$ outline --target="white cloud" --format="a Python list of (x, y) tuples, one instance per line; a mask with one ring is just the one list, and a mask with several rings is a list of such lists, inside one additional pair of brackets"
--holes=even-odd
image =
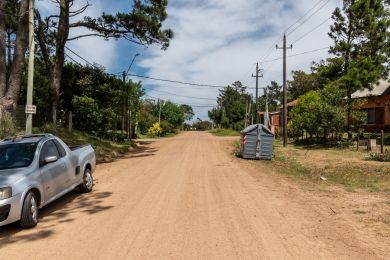
[[(266, 1), (248, 0), (244, 1), (224, 0), (194, 1), (171, 0), (168, 10), (169, 16), (166, 25), (174, 30), (175, 36), (168, 50), (164, 52), (155, 47), (150, 48), (147, 55), (138, 65), (147, 70), (149, 76), (218, 85), (226, 85), (238, 80), (242, 81), (247, 86), (254, 87), (255, 82), (251, 75), (255, 70), (255, 62), (266, 55), (268, 60), (280, 57), (283, 52), (275, 50), (274, 44), (277, 38), (281, 38), (284, 30), (292, 24), (316, 3), (303, 0)], [(145, 80), (144, 85), (149, 86), (154, 85), (156, 92), (150, 91), (150, 95), (157, 96), (179, 102), (211, 104), (216, 102), (177, 97), (157, 91), (167, 91), (183, 95), (207, 98), (215, 98), (218, 94), (218, 90), (209, 88), (195, 88)], [(319, 48), (329, 46), (331, 42), (327, 35), (331, 21), (327, 22), (301, 40), (294, 44), (293, 50), (288, 51), (288, 56)], [(338, 0), (331, 0), (309, 20), (286, 38), (289, 44), (330, 17), (335, 7), (340, 4)], [(309, 70), (311, 61), (328, 57), (327, 50), (288, 58), (288, 71), (295, 70)], [(282, 60), (274, 62), (264, 63), (263, 68), (269, 67), (259, 85), (264, 86), (272, 80), (282, 81)], [(203, 119), (207, 119), (207, 108), (195, 108), (197, 114)], [(321, 6), (324, 1), (313, 11)], [(277, 42), (281, 45), (282, 41)]]
[[(226, 85), (238, 80), (242, 81), (246, 86), (255, 87), (255, 82), (251, 75), (255, 70), (255, 63), (265, 56), (267, 61), (280, 57), (282, 52), (274, 48), (275, 41), (279, 38), (278, 44), (282, 45), (281, 38), (284, 30), (292, 24), (318, 1), (296, 0), (239, 0), (170, 0), (168, 8), (168, 18), (164, 26), (172, 28), (175, 33), (175, 37), (167, 51), (161, 51), (158, 46), (150, 46), (137, 60), (137, 64), (148, 76), (217, 85)], [(122, 48), (121, 42), (104, 40), (96, 37), (91, 37), (70, 42), (67, 46), (89, 60), (103, 65), (109, 70), (127, 67), (129, 60), (125, 59), (125, 64), (117, 65), (122, 56), (133, 56), (132, 50)], [(185, 98), (161, 92), (173, 93), (183, 96), (193, 96), (201, 98), (216, 98), (218, 94), (218, 89), (183, 86), (171, 83), (164, 83), (148, 80), (143, 80), (144, 86), (148, 89), (153, 88), (157, 91), (148, 91), (149, 95), (182, 103), (216, 104), (211, 100)], [(328, 46), (332, 43), (327, 35), (331, 21), (328, 21), (299, 42), (295, 43), (293, 49), (288, 51), (288, 56)], [(341, 0), (331, 0), (320, 11), (287, 38), (288, 45), (318, 25), (330, 16), (335, 7), (341, 4)], [(317, 61), (328, 56), (327, 50), (316, 52), (288, 58), (288, 76), (291, 70), (309, 70), (311, 61)], [(94, 17), (98, 16), (104, 11), (112, 13), (116, 12), (115, 8), (128, 8), (129, 1), (115, 1), (93, 0), (90, 8), (78, 18), (87, 15)], [(262, 68), (268, 69), (264, 72), (264, 77), (259, 81), (262, 88), (272, 80), (282, 83), (282, 60), (262, 64)], [(58, 8), (49, 0), (37, 1), (38, 8), (44, 13), (53, 13), (58, 12)], [(207, 108), (195, 108), (196, 115), (207, 120)], [(77, 35), (86, 31), (80, 29), (72, 29), (71, 36)], [(75, 9), (85, 4), (87, 0), (75, 1)], [(77, 60), (84, 63), (72, 54), (68, 53)], [(328, 0), (322, 0), (320, 6)]]

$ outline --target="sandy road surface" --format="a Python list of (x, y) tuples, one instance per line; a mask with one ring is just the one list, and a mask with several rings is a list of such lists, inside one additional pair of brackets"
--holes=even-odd
[(328, 209), (312, 203), (300, 189), (282, 178), (276, 178), (254, 164), (234, 158), (229, 154), (228, 141), (205, 133), (186, 133), (173, 138), (143, 144), (143, 149), (132, 154), (130, 158), (99, 166), (95, 174), (96, 184), (94, 192), (90, 194), (70, 194), (42, 210), (39, 226), (31, 230), (21, 230), (15, 225), (0, 228), (0, 259), (212, 259), (367, 259), (388, 258), (390, 249), (380, 238), (369, 236), (345, 219), (332, 216)]

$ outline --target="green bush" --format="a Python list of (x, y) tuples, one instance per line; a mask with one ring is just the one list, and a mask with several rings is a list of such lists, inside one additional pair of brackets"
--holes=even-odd
[(176, 129), (175, 130), (175, 126), (172, 125), (172, 124), (165, 120), (162, 120), (160, 126), (162, 130), (162, 135), (166, 135), (170, 133), (175, 133)]
[(154, 137), (161, 136), (163, 132), (162, 128), (161, 128), (159, 123), (155, 122), (157, 123), (155, 123), (150, 127), (148, 131), (148, 135)]
[(367, 158), (369, 160), (384, 162), (390, 162), (390, 153), (388, 152), (383, 154), (379, 153), (370, 153)]
[(3, 113), (5, 114), (1, 115), (0, 116), (0, 138), (2, 139), (9, 136), (15, 135), (16, 131), (16, 127), (15, 122), (11, 115)]

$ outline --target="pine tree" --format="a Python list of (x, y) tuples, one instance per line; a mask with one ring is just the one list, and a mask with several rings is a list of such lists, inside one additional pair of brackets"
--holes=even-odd
[(370, 89), (381, 78), (388, 77), (390, 56), (389, 35), (390, 21), (389, 0), (344, 0), (342, 9), (336, 8), (332, 16), (334, 22), (328, 35), (334, 40), (334, 46), (331, 47), (330, 53), (334, 54), (342, 60), (342, 75), (333, 83), (346, 90), (347, 96), (347, 121), (349, 136), (350, 137), (351, 124), (352, 94), (357, 90), (366, 88)]

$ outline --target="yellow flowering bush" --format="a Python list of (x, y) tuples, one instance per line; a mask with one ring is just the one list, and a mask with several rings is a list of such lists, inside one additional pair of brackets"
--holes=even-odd
[(163, 132), (162, 128), (161, 128), (159, 123), (155, 122), (157, 123), (155, 123), (150, 127), (148, 131), (148, 135), (153, 136), (161, 136)]

